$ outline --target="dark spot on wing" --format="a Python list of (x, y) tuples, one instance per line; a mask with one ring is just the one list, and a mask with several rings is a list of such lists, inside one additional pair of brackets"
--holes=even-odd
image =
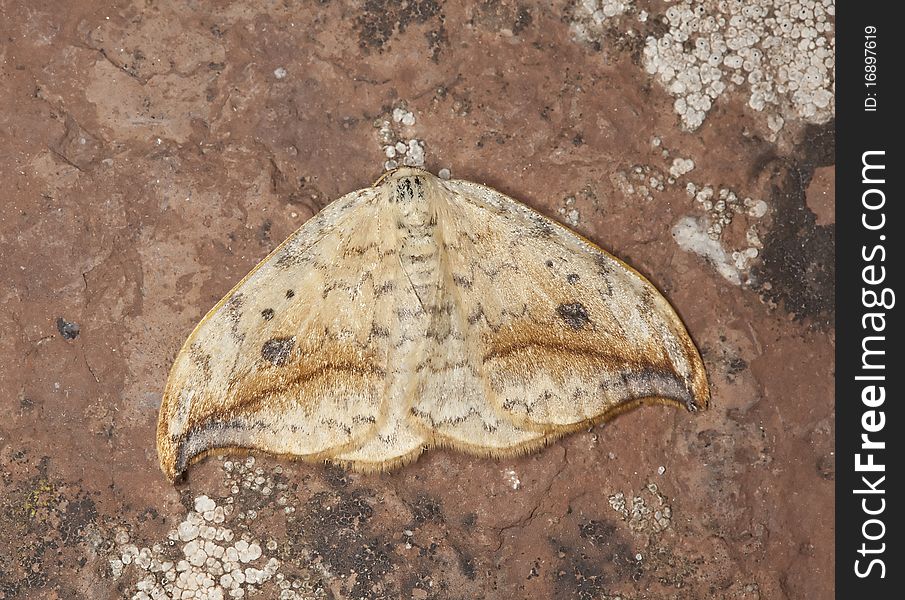
[(281, 366), (285, 364), (289, 361), (292, 350), (295, 344), (295, 337), (283, 337), (281, 338), (273, 338), (265, 342), (262, 347), (261, 352), (262, 358), (277, 366)]
[(266, 308), (268, 309), (264, 309), (261, 313), (262, 318), (266, 321), (270, 321), (274, 316), (274, 310), (271, 308)]
[(224, 306), (228, 318), (235, 323), (238, 323), (241, 316), (241, 309), (244, 303), (244, 295), (241, 293), (237, 293), (230, 298)]
[(483, 307), (479, 304), (476, 310), (472, 314), (468, 315), (467, 320), (470, 325), (474, 325), (480, 320), (485, 318)]
[(203, 351), (200, 345), (196, 342), (190, 346), (189, 353), (192, 361), (198, 370), (207, 377), (210, 377), (211, 371), (210, 362), (211, 356)]
[(310, 262), (311, 257), (300, 249), (290, 245), (284, 249), (276, 259), (274, 263), (275, 267), (279, 269), (287, 269), (291, 267)]
[(380, 296), (385, 294), (395, 289), (395, 283), (392, 281), (387, 281), (375, 287), (375, 295)]
[(286, 291), (285, 296), (288, 299), (294, 298), (295, 294), (294, 290), (290, 289)]
[(469, 279), (464, 276), (457, 274), (453, 274), (452, 278), (454, 283), (458, 286), (469, 290), (472, 286), (473, 282)]
[(584, 305), (579, 302), (573, 302), (559, 305), (556, 310), (557, 315), (561, 318), (571, 327), (576, 330), (581, 329), (591, 321)]
[(656, 313), (655, 300), (653, 291), (650, 288), (646, 287), (641, 290), (640, 297), (641, 298), (638, 307), (639, 313), (645, 316), (650, 317)]
[(244, 334), (239, 333), (239, 324), (242, 317), (242, 307), (244, 303), (244, 295), (241, 293), (235, 293), (226, 303), (223, 307), (224, 313), (229, 322), (231, 335), (237, 340), (244, 339)]
[(605, 289), (601, 289), (601, 294), (607, 296), (612, 296), (612, 288), (611, 279), (614, 273), (612, 266), (612, 259), (603, 254), (599, 254), (595, 256), (595, 262), (598, 268), (598, 277), (597, 281), (601, 282)]
[(573, 284), (574, 284), (580, 279), (579, 275), (575, 273), (572, 273), (567, 275), (566, 279), (568, 283)]
[(554, 267), (554, 263), (553, 260), (549, 259), (545, 262), (545, 264), (548, 268), (552, 268)]

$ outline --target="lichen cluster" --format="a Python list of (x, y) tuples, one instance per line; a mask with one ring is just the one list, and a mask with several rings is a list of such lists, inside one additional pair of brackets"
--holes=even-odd
[(749, 108), (765, 115), (769, 131), (775, 136), (792, 118), (814, 124), (824, 123), (834, 116), (835, 71), (835, 0), (684, 0), (670, 4), (661, 15), (642, 10), (631, 0), (578, 0), (571, 10), (571, 30), (575, 39), (598, 45), (615, 38), (643, 41), (642, 61), (645, 69), (674, 99), (673, 107), (684, 128), (692, 131), (700, 127), (718, 99), (725, 94), (738, 90), (744, 92)]

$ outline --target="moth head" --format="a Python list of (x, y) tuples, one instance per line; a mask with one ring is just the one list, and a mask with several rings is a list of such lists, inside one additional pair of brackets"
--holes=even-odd
[(401, 166), (386, 172), (372, 186), (376, 188), (394, 181), (401, 179), (419, 176), (424, 179), (432, 179), (436, 178), (430, 172), (420, 168), (405, 166)]

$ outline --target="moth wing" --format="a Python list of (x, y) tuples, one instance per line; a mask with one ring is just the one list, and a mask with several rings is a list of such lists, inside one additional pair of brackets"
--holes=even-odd
[(387, 395), (390, 400), (387, 406), (386, 411), (373, 434), (362, 439), (357, 446), (347, 448), (331, 457), (331, 462), (351, 467), (360, 472), (374, 472), (385, 471), (413, 460), (430, 444), (431, 434), (417, 427), (413, 427), (410, 417), (411, 395), (410, 390), (414, 389), (406, 378), (398, 378), (390, 383), (391, 388)]
[[(448, 200), (438, 216), (438, 228), (443, 239), (451, 295), (458, 310), (461, 333), (471, 347), (460, 355), (470, 356), (470, 387), (480, 378), (485, 396), (484, 409), (475, 399), (472, 404), (488, 415), (501, 416), (514, 430), (548, 434), (561, 433), (604, 418), (648, 399), (683, 405), (691, 409), (706, 407), (710, 395), (701, 359), (682, 322), (662, 295), (641, 275), (616, 258), (566, 228), (498, 192), (467, 181), (444, 181)], [(422, 402), (417, 408), (441, 423), (449, 405), (438, 396), (433, 403)], [(469, 443), (475, 446), (486, 445), (478, 430)], [(535, 438), (524, 441), (528, 446), (539, 441)]]
[(359, 443), (373, 433), (385, 402), (387, 356), (392, 340), (391, 316), (395, 299), (378, 291), (391, 288), (402, 276), (394, 252), (394, 225), (380, 208), (376, 191), (368, 188), (343, 196), (312, 218), (270, 254), (206, 315), (181, 348), (169, 375), (159, 417), (157, 443), (161, 467), (172, 480), (200, 455), (217, 448), (246, 448), (313, 458), (327, 458)]
[(412, 408), (413, 429), (423, 431), (433, 445), (446, 446), (478, 455), (506, 455), (529, 451), (557, 437), (549, 432), (521, 428), (488, 401), (484, 377), (487, 375), (478, 354), (473, 354), (471, 329), (454, 311), (441, 326), (448, 328), (449, 336), (430, 348), (417, 368), (419, 373), (416, 400)]
[(455, 240), (482, 224), (470, 221), (471, 215), (449, 209), (449, 192), (439, 187), (436, 205), (439, 257), (439, 281), (438, 306), (433, 315), (427, 334), (425, 348), (415, 369), (416, 393), (410, 416), (414, 423), (413, 430), (421, 430), (434, 445), (447, 446), (479, 455), (498, 455), (527, 451), (550, 440), (547, 434), (517, 427), (505, 413), (495, 408), (488, 400), (485, 382), (489, 374), (483, 360), (483, 340), (480, 326), (470, 320), (469, 306), (474, 304), (473, 296), (491, 292), (487, 290), (462, 289), (469, 284), (459, 276), (468, 264), (485, 260), (469, 246), (463, 246)]

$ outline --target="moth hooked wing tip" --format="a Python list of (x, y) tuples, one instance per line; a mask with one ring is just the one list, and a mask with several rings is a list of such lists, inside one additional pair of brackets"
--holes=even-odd
[(176, 459), (178, 452), (176, 441), (169, 433), (170, 425), (170, 418), (173, 407), (169, 384), (164, 392), (159, 412), (156, 433), (156, 445), (159, 467), (170, 482), (174, 483), (179, 476), (181, 470), (176, 468)]
[(185, 436), (171, 435), (170, 430), (170, 424), (166, 410), (161, 410), (156, 437), (156, 442), (159, 465), (163, 473), (171, 483), (175, 483), (183, 476), (188, 465), (184, 455), (185, 441)]
[[(685, 403), (686, 409), (690, 412), (697, 412), (708, 409), (711, 401), (711, 392), (706, 370), (700, 352), (686, 329), (683, 325), (678, 334), (685, 349), (690, 371), (685, 378), (685, 387), (688, 393)], [(675, 375), (680, 378), (679, 373)]]
[(663, 369), (663, 375), (672, 379), (678, 387), (678, 393), (671, 398), (671, 403), (683, 407), (688, 411), (694, 413), (708, 409), (711, 399), (710, 386), (700, 353), (683, 325), (677, 336), (683, 349), (683, 361), (685, 368), (678, 368), (675, 357), (671, 356), (668, 364), (670, 368)]
[(178, 434), (170, 434), (168, 424), (161, 423), (161, 427), (158, 433), (157, 444), (159, 464), (161, 469), (170, 482), (174, 484), (184, 479), (189, 466), (210, 455), (233, 451), (243, 452), (247, 453), (253, 447), (248, 447), (237, 440), (234, 444), (227, 440), (222, 440), (210, 435), (211, 430), (222, 428), (222, 423), (212, 427), (204, 427), (189, 429)]
[(689, 399), (686, 404), (686, 408), (691, 412), (696, 412), (708, 409), (710, 404), (711, 398), (710, 390), (706, 380), (706, 374), (704, 374), (702, 369), (702, 374), (704, 381), (703, 385), (698, 387), (698, 389), (692, 389)]
[[(156, 436), (156, 441), (159, 465), (162, 471), (172, 484), (184, 478), (188, 466), (200, 459), (214, 449), (212, 447), (190, 448), (191, 444), (193, 431), (185, 416), (188, 411), (186, 406), (180, 406), (179, 398), (186, 395), (178, 393), (179, 386), (171, 379), (165, 392), (160, 411)], [(195, 394), (190, 391), (187, 398), (191, 398)]]
[(185, 465), (179, 465), (178, 462), (179, 455), (181, 454), (178, 441), (164, 431), (158, 430), (157, 441), (157, 448), (159, 465), (163, 473), (171, 483), (175, 483), (183, 473), (185, 469)]

